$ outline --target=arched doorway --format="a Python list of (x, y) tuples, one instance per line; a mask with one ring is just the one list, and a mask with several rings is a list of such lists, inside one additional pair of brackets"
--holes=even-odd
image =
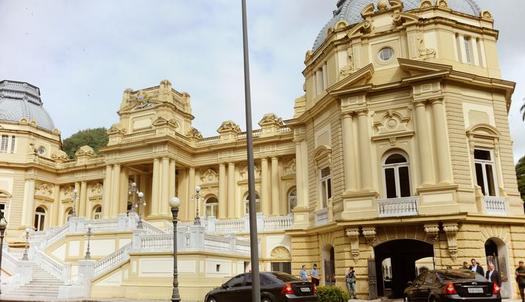
[[(391, 298), (399, 298), (403, 296), (403, 292), (409, 281), (413, 281), (417, 275), (417, 261), (424, 258), (434, 257), (433, 245), (426, 242), (415, 240), (404, 239), (385, 242), (379, 245), (374, 248), (378, 296), (390, 295)], [(389, 276), (382, 276), (388, 271)], [(388, 284), (383, 281), (388, 279)]]
[(503, 298), (510, 298), (512, 295), (512, 277), (510, 281), (509, 279), (508, 255), (506, 245), (501, 239), (497, 238), (489, 238), (485, 243), (485, 253), (487, 262), (485, 267), (488, 267), (488, 263), (494, 263), (496, 270), (500, 272), (502, 281), (502, 287), (501, 294)]
[(331, 245), (327, 245), (322, 251), (323, 264), (324, 274), (324, 281), (326, 286), (330, 286), (335, 285), (335, 251), (333, 246)]

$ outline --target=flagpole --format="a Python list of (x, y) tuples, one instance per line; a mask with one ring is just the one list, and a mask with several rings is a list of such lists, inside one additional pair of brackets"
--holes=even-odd
[(247, 152), (248, 166), (249, 205), (250, 237), (251, 259), (252, 287), (252, 302), (257, 302), (261, 301), (260, 294), (260, 284), (259, 265), (258, 244), (256, 210), (256, 201), (254, 169), (253, 139), (252, 126), (251, 99), (250, 79), (249, 60), (248, 33), (247, 23), (246, 0), (242, 0), (242, 17), (243, 39), (244, 69), (245, 99), (246, 129)]

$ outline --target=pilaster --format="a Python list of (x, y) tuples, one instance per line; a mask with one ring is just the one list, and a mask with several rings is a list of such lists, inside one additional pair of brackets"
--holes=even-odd
[(220, 163), (219, 166), (219, 187), (218, 191), (219, 197), (219, 219), (223, 219), (227, 218), (228, 214), (227, 209), (228, 205), (227, 202), (227, 186), (226, 171), (226, 167), (224, 163)]
[(279, 211), (280, 191), (279, 178), (279, 165), (278, 158), (276, 157), (272, 157), (271, 160), (271, 166), (272, 196), (272, 215), (277, 216), (280, 214)]
[(236, 201), (235, 187), (235, 164), (231, 161), (229, 164), (228, 162), (227, 184), (227, 192), (228, 208), (227, 210), (228, 214), (228, 218), (232, 219), (237, 217), (238, 210), (239, 206)]
[(262, 158), (261, 161), (261, 194), (262, 210), (265, 216), (269, 216), (271, 213), (270, 187), (268, 183), (268, 159), (266, 158)]

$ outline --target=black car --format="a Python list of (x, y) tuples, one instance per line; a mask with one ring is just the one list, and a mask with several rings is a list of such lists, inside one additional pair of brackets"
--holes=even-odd
[[(319, 302), (315, 285), (310, 282), (305, 282), (289, 274), (278, 272), (260, 272), (261, 290), (261, 302), (285, 302), (289, 301), (306, 302)], [(205, 302), (229, 302), (233, 301), (242, 302), (251, 300), (252, 281), (252, 277), (251, 273), (246, 273), (235, 276), (220, 287), (213, 290), (208, 293), (205, 298)]]
[(423, 301), (428, 302), (455, 301), (488, 301), (501, 302), (500, 287), (496, 284), (490, 282), (482, 276), (469, 270), (457, 269), (459, 270), (443, 270), (427, 271), (420, 274), (404, 291), (405, 302), (416, 302)]

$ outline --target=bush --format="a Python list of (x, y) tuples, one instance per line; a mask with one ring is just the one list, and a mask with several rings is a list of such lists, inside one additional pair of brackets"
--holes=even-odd
[(320, 302), (346, 302), (349, 300), (349, 296), (347, 292), (338, 287), (334, 286), (319, 286), (317, 289), (317, 293), (319, 297)]

